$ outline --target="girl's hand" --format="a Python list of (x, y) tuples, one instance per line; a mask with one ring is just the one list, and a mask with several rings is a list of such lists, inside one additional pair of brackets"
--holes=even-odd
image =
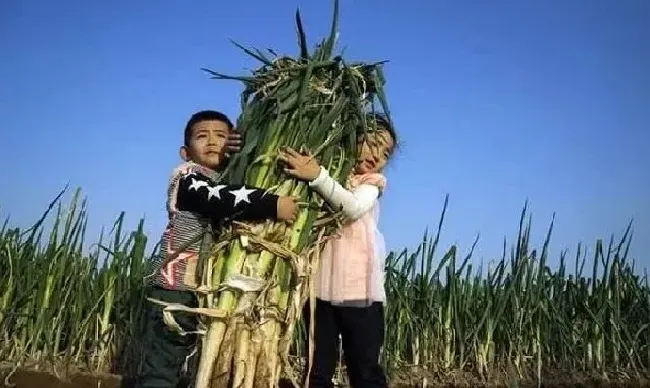
[(280, 151), (279, 155), (279, 159), (287, 164), (287, 167), (283, 170), (288, 174), (298, 179), (309, 181), (312, 181), (318, 177), (320, 173), (320, 166), (313, 155), (310, 153), (299, 153), (288, 146), (284, 151)]

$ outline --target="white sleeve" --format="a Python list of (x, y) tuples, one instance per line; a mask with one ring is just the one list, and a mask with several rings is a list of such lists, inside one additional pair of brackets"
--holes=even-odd
[(332, 178), (329, 176), (328, 171), (322, 167), (318, 177), (309, 183), (309, 186), (317, 192), (333, 207), (337, 210), (341, 210), (346, 217), (352, 220), (359, 219), (366, 211), (370, 210), (379, 196), (379, 188), (373, 185), (365, 184), (360, 185), (352, 191), (348, 191)]

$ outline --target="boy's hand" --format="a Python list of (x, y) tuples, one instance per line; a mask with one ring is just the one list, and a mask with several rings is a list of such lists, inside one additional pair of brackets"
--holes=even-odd
[(298, 210), (298, 205), (295, 198), (286, 196), (280, 196), (277, 201), (277, 218), (284, 221), (293, 222), (297, 216)]
[(320, 173), (320, 166), (313, 155), (310, 153), (299, 153), (288, 146), (284, 151), (280, 151), (279, 158), (281, 160), (287, 164), (287, 168), (283, 170), (290, 175), (301, 180), (312, 181), (318, 177)]
[(226, 144), (226, 150), (225, 155), (227, 159), (233, 155), (231, 154), (241, 151), (243, 143), (242, 137), (240, 133), (234, 128), (230, 132), (227, 139)]

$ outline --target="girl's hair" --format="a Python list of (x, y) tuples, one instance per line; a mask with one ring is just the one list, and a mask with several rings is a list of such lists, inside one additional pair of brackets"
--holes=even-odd
[(373, 112), (367, 114), (367, 119), (374, 121), (376, 129), (383, 129), (387, 131), (391, 137), (393, 141), (393, 146), (391, 150), (391, 157), (398, 146), (398, 140), (396, 132), (391, 122), (387, 116), (382, 113)]

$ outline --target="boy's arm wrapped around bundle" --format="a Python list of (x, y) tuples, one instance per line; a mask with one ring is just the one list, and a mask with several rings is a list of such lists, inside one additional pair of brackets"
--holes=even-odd
[(203, 215), (218, 222), (226, 219), (237, 220), (290, 219), (291, 215), (286, 213), (294, 213), (296, 208), (290, 206), (291, 199), (277, 196), (265, 190), (244, 185), (225, 185), (217, 184), (206, 176), (196, 172), (180, 178), (178, 188), (178, 209), (195, 212)]

